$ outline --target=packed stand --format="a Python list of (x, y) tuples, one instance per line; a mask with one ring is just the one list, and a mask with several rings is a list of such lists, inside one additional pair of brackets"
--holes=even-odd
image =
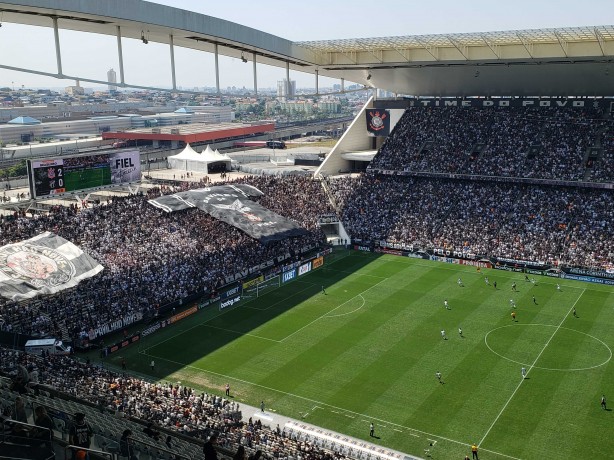
[(582, 181), (586, 172), (584, 160), (588, 147), (598, 144), (601, 132), (614, 126), (614, 121), (606, 119), (600, 110), (585, 108), (493, 108), (460, 108), (456, 107), (434, 108), (413, 107), (408, 108), (370, 165), (372, 169), (399, 170), (415, 172), (473, 174), (480, 175)]
[(590, 181), (599, 182), (605, 182), (614, 183), (614, 125), (608, 129), (604, 130), (601, 140), (601, 157), (596, 161), (592, 162), (591, 169)]
[[(105, 269), (98, 275), (71, 289), (40, 299), (17, 302), (0, 299), (0, 328), (33, 335), (62, 337), (64, 329), (71, 338), (83, 336), (113, 320), (135, 314), (154, 315), (160, 306), (198, 292), (212, 291), (221, 285), (225, 276), (241, 271), (285, 253), (300, 254), (300, 249), (309, 244), (323, 244), (325, 237), (316, 223), (318, 215), (330, 213), (332, 209), (324, 194), (320, 183), (301, 176), (280, 178), (267, 176), (246, 178), (238, 181), (257, 186), (265, 194), (259, 200), (264, 206), (284, 216), (295, 220), (310, 232), (305, 236), (288, 239), (264, 246), (236, 228), (220, 221), (197, 209), (168, 214), (148, 204), (147, 200), (160, 195), (161, 189), (150, 189), (147, 194), (113, 198), (109, 203), (79, 210), (74, 207), (56, 207), (47, 215), (37, 215), (31, 218), (18, 215), (0, 220), (0, 246), (28, 239), (45, 231), (51, 231), (74, 243), (100, 263)], [(183, 184), (181, 189), (202, 187), (199, 183)]]
[(564, 263), (577, 266), (610, 267), (614, 261), (614, 195), (609, 191), (533, 185), (445, 180), (367, 174), (356, 178), (329, 179), (328, 186), (342, 210), (342, 222), (353, 240), (412, 244), (426, 249), (439, 248), (468, 252), (479, 255), (538, 261), (553, 264)]
[(50, 387), (60, 392), (94, 404), (107, 413), (114, 412), (116, 417), (130, 417), (141, 421), (144, 427), (142, 431), (151, 438), (152, 443), (169, 447), (168, 440), (163, 444), (166, 435), (160, 430), (173, 431), (202, 440), (215, 433), (220, 446), (233, 451), (243, 445), (247, 452), (265, 451), (265, 457), (278, 459), (301, 458), (308, 460), (329, 460), (346, 458), (341, 454), (322, 449), (311, 442), (292, 438), (278, 426), (274, 428), (265, 425), (259, 420), (242, 421), (239, 404), (221, 396), (199, 392), (192, 388), (178, 384), (164, 383), (152, 383), (130, 376), (110, 371), (98, 366), (78, 361), (70, 357), (55, 355), (40, 357), (0, 347), (0, 375), (11, 375), (13, 380), (12, 390), (23, 395), (28, 391), (28, 369), (38, 374), (39, 390)]

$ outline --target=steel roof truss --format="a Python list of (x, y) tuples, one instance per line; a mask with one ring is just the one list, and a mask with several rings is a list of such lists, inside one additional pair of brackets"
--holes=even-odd
[(468, 53), (468, 47), (452, 38), (450, 35), (445, 36), (449, 41), (460, 53), (464, 58), (465, 60), (469, 60)]
[(531, 59), (534, 59), (533, 52), (533, 44), (529, 41), (521, 34), (517, 32), (516, 34), (517, 36), (520, 40), (528, 54)]
[(601, 32), (599, 31), (597, 27), (596, 27), (592, 29), (594, 33), (596, 38), (599, 45), (602, 56), (606, 56), (605, 49), (605, 42), (606, 42), (605, 38)]
[(564, 39), (560, 33), (555, 30), (554, 33), (560, 45), (565, 56), (566, 57), (568, 57), (568, 42)]
[(482, 33), (481, 37), (484, 42), (490, 49), (496, 57), (497, 59), (501, 59), (501, 55), (499, 51), (499, 46), (493, 43), (491, 43)]

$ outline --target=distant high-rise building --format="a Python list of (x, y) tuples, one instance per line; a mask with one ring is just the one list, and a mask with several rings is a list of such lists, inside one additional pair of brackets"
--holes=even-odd
[(296, 91), (296, 81), (292, 80), (288, 81), (289, 80), (285, 79), (277, 82), (277, 98), (285, 98), (290, 99), (295, 97)]
[(113, 91), (117, 90), (117, 86), (112, 84), (117, 82), (117, 77), (116, 73), (112, 67), (107, 73), (107, 80), (110, 84), (108, 85), (108, 89), (109, 91)]

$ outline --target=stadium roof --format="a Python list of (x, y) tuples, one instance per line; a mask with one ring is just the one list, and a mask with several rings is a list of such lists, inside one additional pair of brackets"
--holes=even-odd
[[(116, 37), (120, 31), (123, 38), (141, 39), (146, 29), (148, 41), (192, 49), (231, 57), (289, 69), (293, 71), (309, 72), (398, 93), (419, 96), (614, 96), (614, 25), (566, 28), (368, 38), (295, 42), (245, 26), (202, 14), (138, 0), (106, 0), (102, 2), (87, 2), (80, 0), (0, 0), (3, 21), (52, 28), (55, 20), (59, 28)], [(2, 62), (0, 68), (36, 73), (53, 77), (103, 83), (108, 83), (82, 76), (43, 72), (39, 69), (21, 69)], [(128, 75), (126, 86), (149, 88), (130, 84)]]
[[(347, 39), (296, 42), (296, 44), (310, 49), (319, 53), (339, 52), (343, 53), (358, 52), (371, 52), (379, 50), (398, 50), (448, 48), (456, 48), (460, 53), (459, 47), (485, 47), (520, 45), (526, 47), (544, 44), (555, 44), (561, 46), (561, 52), (569, 44), (573, 43), (592, 44), (600, 48), (605, 41), (614, 41), (614, 26), (598, 26), (594, 27), (579, 27), (517, 30), (489, 32), (402, 36)], [(603, 49), (594, 51), (605, 56)], [(499, 54), (492, 50), (493, 54), (499, 59)]]

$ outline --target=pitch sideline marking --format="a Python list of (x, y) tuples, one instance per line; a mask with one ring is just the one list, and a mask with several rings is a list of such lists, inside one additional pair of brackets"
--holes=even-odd
[[(155, 355), (142, 352), (153, 358), (179, 365), (185, 368), (190, 368), (202, 373), (209, 373), (228, 380), (231, 380), (245, 384), (299, 399), (309, 402), (341, 411), (358, 416), (368, 417), (372, 420), (388, 424), (394, 427), (403, 428), (409, 431), (409, 435), (416, 436), (410, 432), (421, 434), (467, 447), (471, 445), (467, 443), (442, 436), (437, 435), (413, 428), (375, 417), (370, 417), (365, 414), (361, 414), (357, 412), (336, 406), (320, 401), (262, 385), (234, 377), (198, 367)], [(522, 459), (491, 450), (483, 448), (480, 450), (513, 460), (520, 460)]]
[(214, 326), (207, 324), (203, 324), (202, 326), (232, 333), (243, 336), (247, 336), (260, 339), (278, 343), (281, 341), (261, 336), (244, 332), (240, 331), (237, 331), (225, 328)]
[(328, 312), (322, 315), (305, 325), (290, 334), (281, 340), (282, 343), (287, 339), (291, 337), (319, 320), (325, 317), (331, 313), (335, 311), (350, 301), (359, 296), (376, 287), (380, 284), (387, 280), (389, 278), (386, 278), (368, 288), (364, 290), (360, 293), (340, 304)]
[(362, 298), (362, 304), (357, 308), (356, 309), (349, 312), (335, 315), (327, 315), (326, 318), (332, 318), (344, 316), (349, 315), (356, 312), (363, 308), (366, 303), (366, 301), (362, 295), (360, 294), (357, 295), (361, 298)]
[[(156, 343), (148, 347), (144, 348), (145, 351), (163, 344), (170, 340), (174, 339), (179, 336), (191, 330), (201, 326), (208, 326), (207, 323), (231, 311), (236, 310), (231, 308), (229, 309), (220, 311), (219, 313), (212, 317), (195, 325)], [(286, 301), (293, 296), (302, 292), (308, 289), (313, 286), (317, 285), (312, 283), (308, 287), (300, 291), (296, 292), (285, 298), (273, 304), (268, 308), (271, 308), (278, 304)], [(257, 298), (252, 298), (246, 301), (241, 307), (242, 307), (258, 298)]]
[[(574, 303), (546, 343), (534, 361), (529, 367), (525, 374), (528, 375), (535, 365), (538, 360), (546, 349), (552, 339), (556, 334), (569, 315), (573, 310), (575, 306), (580, 299), (584, 293), (586, 289), (584, 288)], [(525, 375), (520, 381), (516, 388), (503, 407), (481, 440), (478, 444), (479, 447), (482, 444), (514, 396), (525, 380)]]

